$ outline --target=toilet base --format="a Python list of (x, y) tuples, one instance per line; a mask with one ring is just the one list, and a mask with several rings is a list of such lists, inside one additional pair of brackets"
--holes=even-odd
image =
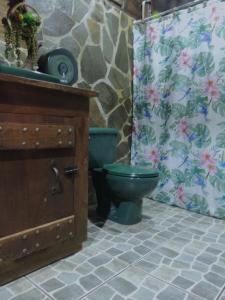
[(106, 185), (104, 172), (102, 172), (102, 168), (97, 168), (93, 170), (92, 171), (92, 179), (94, 187), (96, 192), (97, 200), (97, 206), (96, 211), (97, 217), (103, 220), (105, 220), (107, 219), (110, 212), (111, 202), (111, 197), (110, 193), (107, 188), (107, 185)]
[(133, 225), (138, 223), (141, 222), (142, 218), (142, 200), (137, 200), (139, 201), (122, 201), (120, 202), (118, 207), (113, 204), (112, 203), (110, 213), (108, 218), (113, 221), (120, 224), (127, 225)]

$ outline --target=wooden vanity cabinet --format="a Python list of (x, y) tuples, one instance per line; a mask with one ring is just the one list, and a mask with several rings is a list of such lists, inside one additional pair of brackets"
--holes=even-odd
[(87, 198), (88, 188), (87, 184), (88, 160), (88, 131), (89, 97), (97, 96), (94, 92), (41, 81), (32, 80), (1, 74), (0, 79), (0, 285), (80, 250), (87, 234)]

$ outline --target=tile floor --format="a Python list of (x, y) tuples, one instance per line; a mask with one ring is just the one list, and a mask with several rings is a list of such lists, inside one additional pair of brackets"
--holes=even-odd
[(143, 221), (137, 225), (129, 226), (119, 225), (108, 220), (102, 229), (89, 222), (89, 238), (81, 252), (53, 264), (0, 288), (0, 300), (47, 300), (51, 299), (64, 300), (84, 299), (89, 300), (121, 300), (125, 299), (148, 300), (154, 299), (165, 300), (202, 300), (225, 300), (225, 221), (214, 219), (146, 199), (144, 199)]

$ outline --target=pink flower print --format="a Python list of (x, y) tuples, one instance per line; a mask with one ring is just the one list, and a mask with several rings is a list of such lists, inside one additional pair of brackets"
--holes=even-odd
[(179, 203), (183, 205), (184, 205), (185, 201), (185, 193), (183, 185), (179, 185), (178, 189), (176, 193), (176, 197)]
[(213, 175), (215, 175), (217, 170), (216, 165), (214, 164), (209, 164), (211, 163), (207, 164), (206, 166), (208, 173), (208, 174)]
[(180, 56), (180, 62), (183, 67), (190, 67), (190, 61), (191, 57), (190, 56), (186, 51), (182, 51), (181, 55)]
[(204, 84), (203, 83), (204, 88), (204, 92), (206, 96), (210, 99), (210, 104), (211, 102), (212, 101), (217, 101), (220, 95), (219, 87), (215, 78), (208, 78)]
[(186, 136), (188, 135), (188, 123), (186, 119), (184, 118), (182, 118), (179, 123), (179, 130), (181, 135)]
[(212, 158), (210, 153), (206, 151), (204, 152), (203, 153), (201, 159), (203, 164), (210, 162), (211, 162), (211, 160)]
[(148, 98), (153, 105), (153, 108), (159, 106), (160, 102), (160, 98), (158, 93), (155, 88), (151, 87), (150, 87), (146, 89), (146, 94)]
[(217, 13), (217, 7), (213, 6), (212, 9), (212, 17), (213, 21), (217, 22), (220, 18), (218, 14)]
[(216, 22), (218, 22), (220, 20), (220, 16), (216, 15), (213, 17), (213, 21)]
[(208, 151), (204, 151), (202, 154), (201, 160), (203, 165), (205, 165), (205, 166), (209, 164), (215, 164), (216, 161), (215, 160), (212, 156)]
[(217, 8), (214, 6), (212, 8), (212, 15), (216, 13)]
[(159, 153), (157, 148), (152, 148), (150, 151), (150, 160), (153, 164), (153, 168), (157, 168), (158, 164), (160, 161)]
[(138, 69), (138, 68), (134, 66), (133, 71), (133, 77), (138, 77), (138, 72), (139, 74)]
[(211, 99), (216, 100), (218, 99), (219, 95), (220, 95), (219, 90), (218, 88), (210, 90), (209, 91), (209, 95)]
[(206, 151), (202, 153), (201, 161), (203, 166), (205, 167), (208, 173), (206, 177), (207, 179), (208, 175), (214, 175), (215, 175), (215, 174), (217, 170), (216, 165), (216, 161), (208, 151)]
[(154, 43), (156, 40), (158, 36), (156, 29), (152, 26), (150, 26), (152, 25), (148, 26), (147, 32), (148, 38), (149, 36), (150, 41)]

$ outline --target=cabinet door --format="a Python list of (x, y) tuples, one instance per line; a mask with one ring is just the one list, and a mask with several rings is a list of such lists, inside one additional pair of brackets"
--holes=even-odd
[(75, 130), (72, 126), (66, 125), (23, 124), (11, 123), (0, 124), (0, 162), (1, 166), (0, 181), (0, 259), (16, 259), (33, 252), (50, 246), (59, 241), (70, 239), (74, 234), (74, 201), (76, 201), (74, 193), (74, 186), (78, 171), (76, 167), (75, 150)]

